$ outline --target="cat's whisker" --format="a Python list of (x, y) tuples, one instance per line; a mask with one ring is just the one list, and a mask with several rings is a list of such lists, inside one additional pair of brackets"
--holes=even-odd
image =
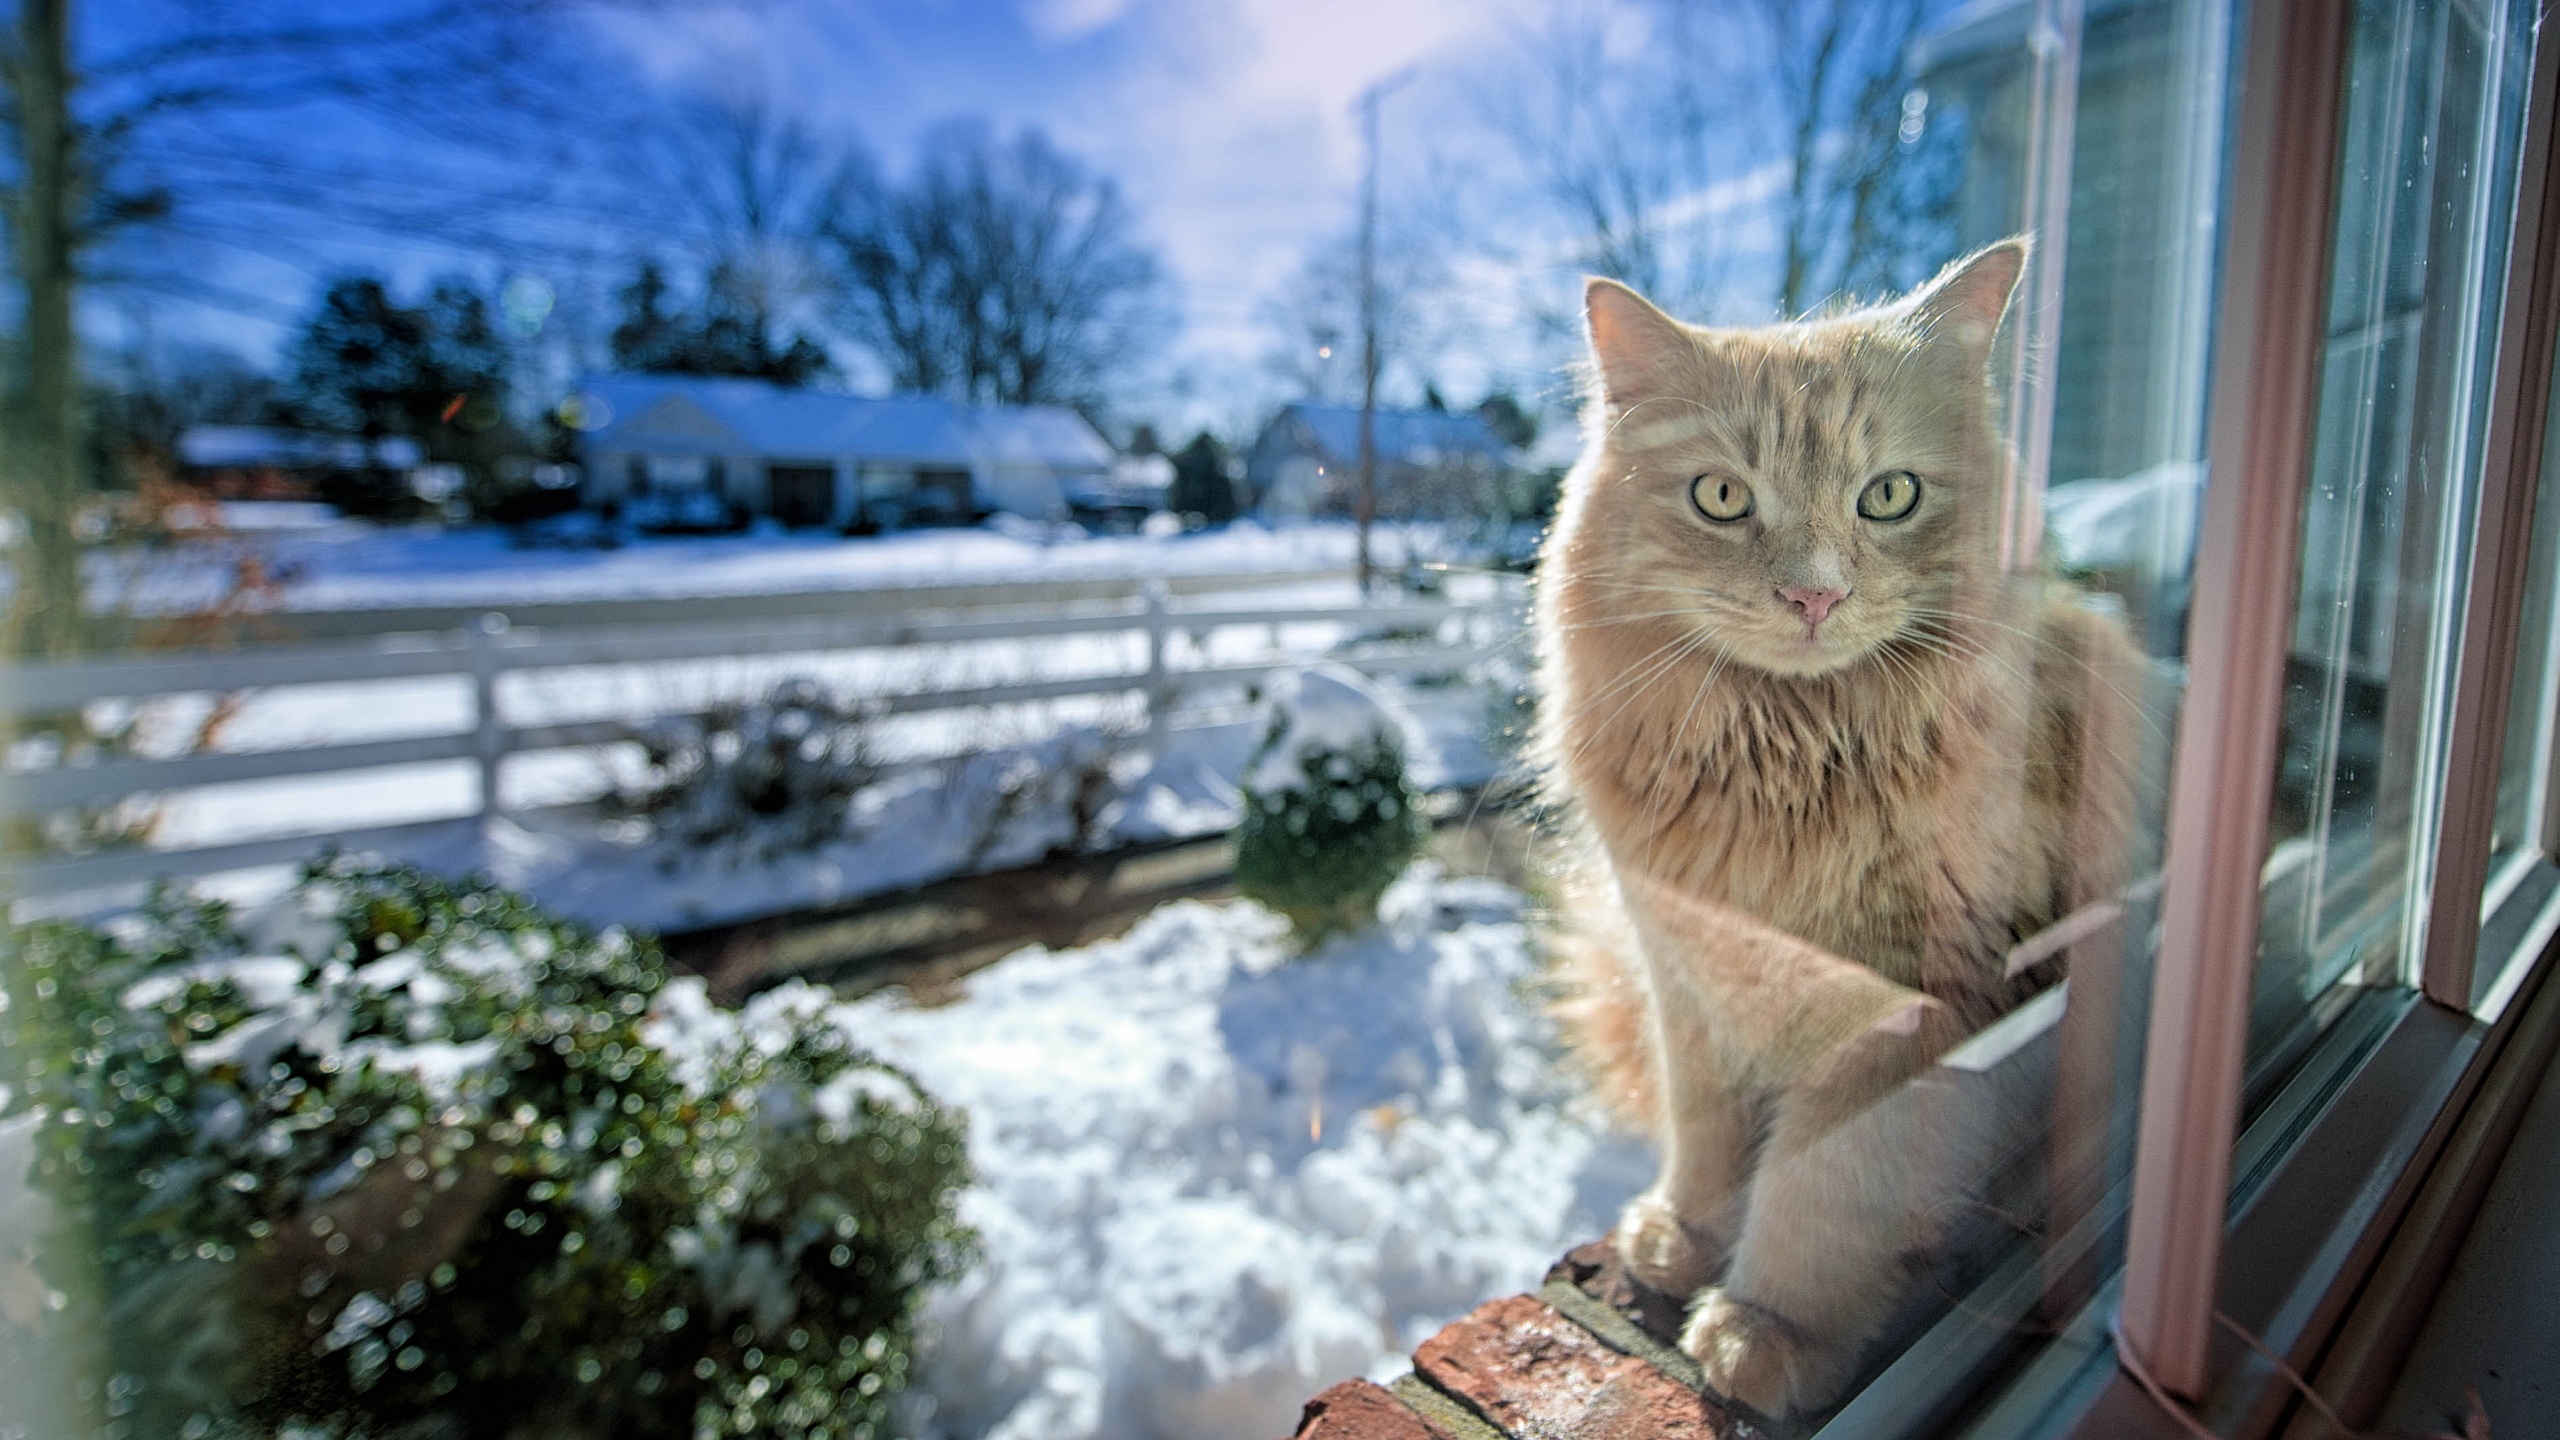
[[(1677, 662), (1677, 652), (1693, 640), (1694, 636), (1681, 636), (1662, 643), (1624, 671), (1605, 688), (1579, 703), (1585, 708), (1594, 708), (1631, 686), (1648, 683), (1655, 673)], [(1591, 735), (1576, 749), (1572, 758), (1578, 758), (1583, 748), (1607, 728), (1636, 696), (1630, 695), (1602, 725), (1593, 727)]]
[(1562, 632), (1579, 632), (1671, 618), (1695, 617), (1700, 613), (1694, 606), (1674, 609), (1613, 616), (1603, 619), (1585, 621), (1553, 627)]
[[(1964, 620), (2057, 651), (2068, 657), (2079, 671), (2125, 705), (2127, 712), (2148, 730), (2154, 740), (2165, 744), (2170, 739), (2168, 729), (2143, 701), (2143, 697), (2106, 678), (2102, 669), (2050, 636), (1983, 617), (1962, 616), (1914, 608), (1909, 612), (1925, 619)], [(1963, 652), (1967, 657), (1998, 665), (2007, 658), (1951, 630), (1919, 627), (1904, 633), (1916, 641), (1937, 641), (1951, 646), (1972, 645), (1973, 649)], [(2031, 678), (2010, 667), (2003, 670), (2013, 678), (2024, 680)]]
[[(1708, 668), (1684, 714), (1669, 753), (1675, 764), (1688, 761), (1687, 740), (1690, 727), (1730, 657), (1728, 653), (1719, 654)], [(1647, 842), (1647, 870), (1655, 869), (1660, 845), (1665, 833), (1661, 820), (1663, 811), (1668, 802), (1671, 787), (1663, 782), (1664, 775), (1658, 774), (1645, 826), (1652, 836)], [(1689, 793), (1694, 794), (1699, 777), (1692, 773)]]
[[(1620, 717), (1658, 681), (1674, 671), (1687, 656), (1714, 639), (1712, 632), (1699, 632), (1672, 642), (1652, 652), (1657, 655), (1670, 652), (1665, 658), (1644, 668), (1641, 683), (1619, 703), (1606, 720), (1594, 727), (1567, 759), (1577, 761), (1592, 742), (1608, 732)], [(1593, 700), (1594, 705), (1627, 682), (1621, 680), (1612, 690)]]

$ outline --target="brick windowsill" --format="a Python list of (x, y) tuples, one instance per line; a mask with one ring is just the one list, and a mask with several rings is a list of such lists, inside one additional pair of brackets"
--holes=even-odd
[(1552, 1268), (1538, 1293), (1494, 1300), (1446, 1327), (1414, 1351), (1413, 1371), (1385, 1388), (1362, 1379), (1339, 1383), (1307, 1403), (1295, 1440), (1540, 1440), (1568, 1436), (1602, 1440), (1774, 1440), (1785, 1431), (1704, 1390), (1696, 1364), (1675, 1347), (1682, 1314), (1678, 1301), (1632, 1280), (1605, 1239), (1580, 1246)]

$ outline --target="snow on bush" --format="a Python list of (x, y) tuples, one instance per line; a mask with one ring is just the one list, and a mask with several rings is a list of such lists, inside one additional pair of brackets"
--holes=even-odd
[(1597, 1234), (1650, 1174), (1641, 1150), (1610, 1133), (1561, 1066), (1532, 986), (1538, 973), (1520, 895), (1494, 882), (1442, 879), (1424, 864), (1385, 897), (1382, 925), (1303, 958), (1278, 918), (1253, 904), (1181, 902), (1159, 909), (1123, 938), (1068, 952), (1027, 951), (974, 976), (965, 999), (935, 1008), (911, 1008), (884, 994), (852, 1007), (854, 1035), (968, 1115), (975, 1183), (961, 1212), (984, 1239), (982, 1263), (936, 1295), (907, 1419), (921, 1437), (1077, 1440), (1098, 1437), (1263, 1440), (1289, 1432), (1309, 1395), (1349, 1375), (1394, 1373), (1413, 1344), (1484, 1299), (1531, 1287), (1562, 1251)]
[(617, 809), (648, 820), (656, 837), (689, 850), (717, 852), (759, 862), (811, 850), (845, 837), (856, 800), (885, 773), (867, 741), (868, 713), (809, 679), (785, 679), (757, 700), (721, 703), (700, 716), (673, 717), (655, 722), (642, 734), (643, 774), (619, 793)]
[(1379, 898), (1423, 847), (1429, 833), (1406, 775), (1403, 726), (1367, 679), (1345, 666), (1326, 664), (1275, 677), (1265, 738), (1245, 777), (1243, 816), (1237, 835), (1236, 881), (1239, 892), (1286, 916), (1302, 944), (1311, 947), (1334, 935), (1356, 930), (1374, 919)]
[(856, 1048), (824, 992), (788, 986), (735, 1013), (710, 1006), (698, 980), (672, 980), (649, 944), (560, 922), (503, 890), (339, 862), (316, 869), (274, 912), (242, 919), (218, 904), (162, 899), (105, 931), (52, 922), (14, 930), (0, 948), (1, 1128), (34, 1144), (26, 1176), (0, 1176), (0, 1213), (52, 1216), (39, 1248), (51, 1309), (35, 1327), (0, 1324), (0, 1371), (106, 1376), (58, 1397), (66, 1435), (885, 1435), (889, 1398), (906, 1382), (916, 1296), (959, 1271), (973, 1243), (953, 1209), (966, 1164), (960, 1126), (902, 1073)]

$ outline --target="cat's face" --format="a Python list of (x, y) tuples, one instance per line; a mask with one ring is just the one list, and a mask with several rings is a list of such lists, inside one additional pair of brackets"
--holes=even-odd
[(1567, 500), (1573, 536), (1560, 555), (1588, 610), (1663, 618), (1697, 633), (1702, 651), (1777, 675), (1816, 675), (1852, 664), (1947, 612), (1959, 585), (1991, 564), (2001, 483), (1989, 426), (1988, 348), (2025, 257), (2022, 241), (1984, 250), (1898, 303), (1814, 322), (1745, 331), (1680, 326), (1624, 287), (1595, 280), (1587, 298), (1599, 391), (1597, 436)]

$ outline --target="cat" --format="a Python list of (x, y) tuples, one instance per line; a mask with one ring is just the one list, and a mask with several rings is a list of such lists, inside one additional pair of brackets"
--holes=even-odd
[(1835, 1401), (1909, 1286), (1910, 1256), (1929, 1245), (1944, 1199), (1926, 1165), (1930, 1117), (1911, 1080), (1956, 1042), (2058, 977), (2058, 960), (2010, 973), (2013, 946), (2068, 913), (2116, 893), (2128, 799), (2126, 677), (2140, 661), (2121, 625), (2051, 575), (2002, 573), (2003, 457), (1989, 356), (2029, 250), (2021, 236), (1968, 255), (1899, 301), (1754, 330), (1689, 327), (1612, 280), (1587, 282), (1587, 447), (1568, 477), (1537, 568), (1538, 704), (1532, 752), (1572, 839), (1557, 953), (1569, 1034), (1611, 1103), (1655, 1131), (1662, 1168), (1622, 1217), (1613, 1240), (1634, 1275), (1692, 1303), (1681, 1341), (1717, 1392), (1774, 1417)]

